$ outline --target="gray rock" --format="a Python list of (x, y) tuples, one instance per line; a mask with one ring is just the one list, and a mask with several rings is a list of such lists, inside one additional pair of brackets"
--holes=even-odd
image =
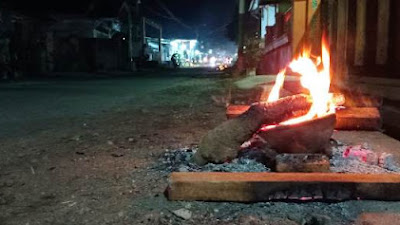
[(189, 220), (192, 216), (192, 212), (184, 208), (183, 208), (173, 211), (173, 214), (185, 220)]

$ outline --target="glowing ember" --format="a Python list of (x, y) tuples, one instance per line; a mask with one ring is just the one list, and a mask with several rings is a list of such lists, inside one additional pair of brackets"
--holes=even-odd
[(376, 154), (372, 151), (363, 147), (364, 146), (358, 145), (357, 146), (353, 146), (347, 147), (343, 153), (343, 158), (347, 158), (349, 157), (356, 158), (364, 162), (373, 161), (376, 163), (377, 159), (378, 161)]
[[(279, 124), (287, 125), (300, 123), (318, 117), (322, 117), (335, 112), (335, 105), (332, 100), (332, 94), (329, 93), (331, 77), (330, 76), (330, 56), (324, 40), (322, 43), (322, 59), (318, 58), (315, 63), (311, 58), (308, 50), (304, 50), (300, 56), (289, 64), (291, 70), (300, 74), (301, 76), (300, 81), (302, 86), (308, 90), (311, 97), (312, 103), (310, 110), (308, 111), (306, 115), (285, 121)], [(285, 69), (278, 74), (274, 85), (267, 101), (270, 102), (275, 101), (279, 99), (279, 91), (283, 84)], [(261, 130), (273, 129), (274, 125), (269, 125), (262, 128)]]

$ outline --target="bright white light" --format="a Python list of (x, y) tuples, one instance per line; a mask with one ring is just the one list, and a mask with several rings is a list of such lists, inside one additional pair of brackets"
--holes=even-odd
[(126, 40), (125, 36), (124, 38), (123, 36), (122, 40)]
[(214, 56), (210, 58), (210, 65), (211, 67), (215, 67), (216, 65), (216, 59), (217, 61), (216, 56), (215, 58)]
[(172, 48), (172, 51), (177, 51), (178, 50), (179, 42), (176, 40), (172, 41), (171, 40), (170, 44)]
[(194, 54), (195, 52), (195, 55), (200, 55), (200, 51), (199, 50), (195, 50)]
[(187, 47), (185, 44), (183, 44), (180, 46), (182, 51), (185, 51)]
[(203, 62), (206, 63), (208, 62), (208, 58), (206, 56), (203, 58)]
[(213, 53), (213, 50), (211, 49), (209, 49), (208, 53), (211, 54)]
[(190, 40), (189, 43), (190, 49), (193, 49), (195, 46), (197, 42), (197, 40)]

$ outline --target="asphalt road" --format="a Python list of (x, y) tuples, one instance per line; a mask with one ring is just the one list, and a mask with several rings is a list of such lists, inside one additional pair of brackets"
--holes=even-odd
[(115, 110), (126, 107), (142, 107), (147, 104), (152, 104), (154, 100), (151, 96), (157, 92), (173, 87), (191, 79), (193, 73), (189, 71), (184, 73), (174, 73), (170, 72), (158, 73), (142, 74), (134, 76), (116, 77), (78, 78), (57, 78), (51, 79), (0, 84), (0, 121), (0, 136), (12, 136), (29, 134), (31, 132), (35, 132), (41, 129), (45, 129), (61, 120), (71, 119), (79, 117), (91, 116), (106, 112), (112, 109)]

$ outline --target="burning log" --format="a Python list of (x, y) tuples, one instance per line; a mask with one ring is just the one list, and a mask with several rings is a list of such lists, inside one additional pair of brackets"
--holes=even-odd
[(333, 133), (336, 119), (335, 114), (328, 114), (328, 115), (299, 123), (286, 125), (279, 125), (266, 129), (262, 128), (258, 134), (262, 138), (267, 141), (268, 146), (280, 153), (325, 153), (326, 148), (329, 144), (329, 141)]
[[(380, 113), (378, 108), (372, 107), (351, 107), (336, 111), (336, 122), (335, 129), (340, 130), (379, 130), (382, 124), (381, 119)], [(227, 107), (226, 114), (227, 118), (230, 119), (234, 118), (246, 111), (250, 107), (246, 105), (230, 105)]]
[[(231, 119), (236, 117), (240, 115), (249, 109), (251, 107), (248, 105), (229, 105), (228, 107), (227, 105), (226, 115), (228, 119)], [(333, 93), (332, 96), (332, 102), (337, 106), (341, 106), (345, 104), (346, 100), (344, 95), (339, 93)]]
[(199, 148), (194, 157), (195, 163), (202, 165), (208, 162), (219, 163), (223, 163), (233, 159), (237, 156), (240, 145), (246, 141), (259, 129), (262, 124), (276, 124), (294, 117), (304, 115), (309, 108), (311, 104), (307, 95), (295, 95), (279, 99), (275, 102), (267, 103), (260, 103), (252, 105), (246, 112), (235, 118), (227, 121), (210, 131), (204, 136), (200, 143)]

